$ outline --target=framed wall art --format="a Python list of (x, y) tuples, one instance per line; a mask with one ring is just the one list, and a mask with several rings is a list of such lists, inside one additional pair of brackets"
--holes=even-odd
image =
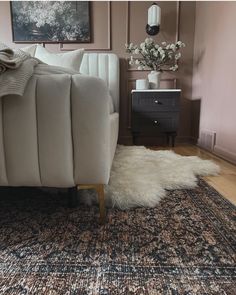
[(44, 42), (47, 43), (87, 43), (91, 42), (90, 11), (90, 5), (89, 1), (11, 1), (11, 14), (12, 24), (13, 42), (26, 43)]

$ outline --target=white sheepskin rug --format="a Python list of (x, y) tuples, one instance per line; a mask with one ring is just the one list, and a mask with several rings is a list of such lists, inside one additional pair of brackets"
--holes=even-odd
[[(203, 160), (195, 156), (181, 156), (171, 151), (166, 150), (160, 151), (156, 151), (148, 149), (142, 146), (118, 146), (113, 163), (109, 184), (106, 186), (105, 191), (107, 205), (124, 209), (135, 207), (155, 207), (158, 203), (166, 194), (166, 190), (183, 189), (193, 188), (197, 186), (197, 176), (216, 175), (219, 173), (219, 167), (211, 161), (207, 160)], [(81, 196), (82, 202), (91, 205), (95, 202), (96, 197), (94, 193), (90, 191), (85, 191)]]

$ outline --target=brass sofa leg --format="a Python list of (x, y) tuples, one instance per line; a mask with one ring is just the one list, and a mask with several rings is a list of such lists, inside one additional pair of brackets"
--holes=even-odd
[(96, 189), (97, 191), (99, 202), (100, 218), (100, 223), (103, 224), (105, 223), (105, 215), (106, 217), (105, 210), (105, 199), (104, 190), (104, 186), (103, 184), (99, 184)]
[(105, 223), (106, 212), (105, 211), (105, 199), (104, 188), (104, 184), (81, 184), (77, 186), (78, 190), (81, 189), (95, 189), (98, 195), (99, 206), (100, 216), (100, 223), (103, 224)]

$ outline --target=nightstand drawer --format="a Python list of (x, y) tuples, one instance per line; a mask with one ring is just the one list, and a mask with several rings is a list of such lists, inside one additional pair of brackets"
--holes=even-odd
[(178, 92), (170, 93), (172, 92), (136, 92), (138, 93), (133, 93), (132, 100), (132, 107), (134, 112), (140, 112), (159, 111), (157, 112), (166, 111), (178, 111), (179, 109), (180, 93)]
[(169, 132), (176, 132), (178, 124), (179, 114), (178, 112), (146, 112), (148, 113), (143, 113), (139, 115), (133, 115), (132, 122), (132, 128), (133, 132), (135, 132), (148, 135), (155, 135), (156, 133)]

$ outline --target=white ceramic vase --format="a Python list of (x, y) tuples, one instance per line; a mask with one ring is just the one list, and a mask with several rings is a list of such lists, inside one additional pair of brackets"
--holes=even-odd
[(152, 71), (148, 74), (149, 86), (152, 89), (158, 89), (160, 86), (160, 78), (161, 72), (157, 71)]

